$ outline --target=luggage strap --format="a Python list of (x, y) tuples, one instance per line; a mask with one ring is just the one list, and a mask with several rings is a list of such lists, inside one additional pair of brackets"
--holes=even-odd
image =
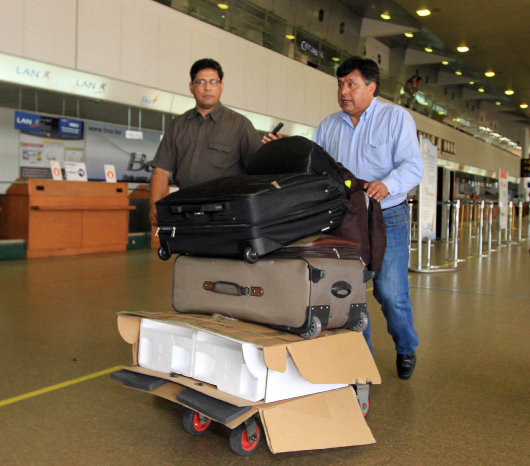
[(223, 281), (214, 282), (208, 281), (203, 282), (203, 289), (207, 291), (212, 291), (216, 293), (226, 294), (230, 295), (239, 296), (252, 296), (259, 297), (263, 296), (264, 292), (263, 288), (254, 286), (241, 286), (236, 283)]

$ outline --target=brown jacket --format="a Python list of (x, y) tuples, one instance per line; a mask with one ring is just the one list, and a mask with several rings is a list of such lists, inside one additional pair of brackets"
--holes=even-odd
[(357, 178), (347, 169), (342, 164), (338, 163), (342, 173), (344, 180), (349, 180), (351, 183), (350, 189), (351, 193), (349, 201), (348, 210), (341, 224), (330, 233), (330, 234), (347, 238), (360, 244), (361, 252), (361, 256), (369, 271), (379, 272), (381, 268), (386, 248), (386, 232), (385, 223), (380, 203), (374, 199), (366, 196), (363, 186), (366, 181)]

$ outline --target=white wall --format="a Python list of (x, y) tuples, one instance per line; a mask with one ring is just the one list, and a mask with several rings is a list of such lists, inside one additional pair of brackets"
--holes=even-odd
[[(271, 116), (276, 120), (288, 120), (315, 127), (327, 114), (339, 110), (336, 97), (336, 80), (331, 76), (284, 56), (150, 0), (0, 0), (0, 52), (23, 57), (188, 96), (189, 68), (196, 59), (208, 56), (219, 60), (225, 71), (225, 89), (222, 100), (226, 105)], [(518, 173), (518, 158), (432, 120), (417, 114), (416, 119), (419, 129), (455, 142), (458, 162), (496, 171), (498, 167), (507, 168), (512, 175)], [(344, 12), (327, 6), (326, 2), (313, 0), (305, 4), (314, 7), (321, 6), (336, 22)], [(291, 0), (290, 5), (298, 15), (310, 15), (311, 8), (301, 9), (302, 0)], [(390, 53), (373, 42), (373, 51), (381, 52), (384, 61), (383, 68), (389, 68)], [(329, 26), (313, 18), (314, 27), (324, 29)]]
[(14, 115), (15, 111), (11, 109), (0, 108), (0, 189), (0, 193), (4, 193), (9, 186), (11, 182), (15, 180), (19, 176), (18, 163), (19, 135), (19, 131), (14, 129)]

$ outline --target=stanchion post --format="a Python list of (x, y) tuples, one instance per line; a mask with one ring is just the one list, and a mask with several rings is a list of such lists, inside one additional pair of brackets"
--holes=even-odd
[(501, 206), (499, 202), (498, 205), (498, 248), (501, 248), (502, 244), (502, 234), (501, 215)]
[(511, 243), (512, 235), (512, 230), (513, 212), (512, 213), (513, 206), (513, 202), (509, 200), (508, 205), (508, 212), (507, 233), (507, 239), (508, 243)]
[(479, 228), (478, 235), (478, 243), (479, 247), (478, 251), (479, 257), (483, 257), (483, 225), (483, 218), (485, 201), (483, 200), (482, 200), (479, 205), (479, 211), (478, 230)]
[(523, 208), (523, 203), (521, 200), (518, 204), (518, 242), (521, 242), (522, 240), (522, 228)]
[(460, 200), (456, 200), (454, 207), (454, 233), (455, 231), (454, 238), (454, 266), (457, 267), (458, 265), (458, 230), (459, 226), (458, 224), (459, 220)]
[(488, 201), (488, 255), (492, 250), (492, 232), (493, 212), (493, 203), (492, 201)]

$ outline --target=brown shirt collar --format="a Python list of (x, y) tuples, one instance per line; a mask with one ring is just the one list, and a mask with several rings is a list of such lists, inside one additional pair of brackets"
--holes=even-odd
[[(213, 110), (209, 113), (208, 113), (207, 117), (210, 117), (213, 121), (217, 123), (221, 117), (223, 112), (224, 112), (224, 107), (220, 101)], [(202, 116), (195, 106), (192, 112), (191, 111), (187, 118), (190, 119), (200, 116), (202, 119)]]

